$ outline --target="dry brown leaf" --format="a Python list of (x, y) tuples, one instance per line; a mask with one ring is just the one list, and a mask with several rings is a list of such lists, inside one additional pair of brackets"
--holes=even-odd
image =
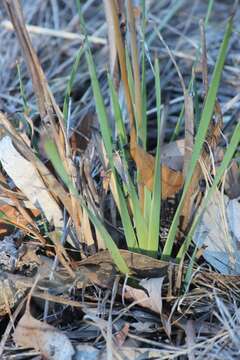
[[(185, 150), (185, 140), (181, 139), (176, 141), (165, 144), (161, 147), (161, 163), (167, 166), (171, 169), (177, 171), (182, 171), (183, 167)], [(232, 199), (236, 198), (240, 196), (240, 169), (238, 165), (236, 160), (233, 160), (229, 169), (226, 175), (226, 181), (225, 179), (224, 189), (229, 198)], [(224, 155), (224, 150), (221, 146), (217, 146), (214, 156), (215, 160), (215, 166), (218, 167), (221, 163), (223, 159)]]
[[(144, 276), (145, 278), (164, 277), (166, 283), (168, 282), (172, 288), (171, 294), (168, 294), (167, 289), (163, 288), (164, 297), (168, 302), (175, 299), (171, 296), (178, 293), (176, 286), (178, 279), (178, 274), (180, 270), (179, 265), (155, 259), (145, 255), (131, 252), (126, 250), (120, 250), (121, 255), (125, 261), (134, 277), (138, 278)], [(79, 273), (86, 273), (89, 283), (112, 289), (115, 277), (118, 273), (108, 250), (98, 252), (98, 253), (74, 264)], [(204, 290), (203, 291), (209, 294), (209, 287), (208, 285), (214, 282), (215, 286), (222, 291), (227, 291), (229, 287), (240, 283), (240, 276), (236, 276), (222, 275), (213, 271), (212, 272), (199, 270), (195, 272), (196, 268), (194, 268), (192, 280), (192, 285), (199, 287), (199, 284), (203, 285)], [(170, 319), (162, 317), (163, 324), (166, 332), (170, 334), (171, 328)], [(148, 298), (147, 294), (141, 289), (136, 289), (136, 291), (140, 291), (142, 292), (135, 295), (140, 299), (140, 297), (147, 302)], [(182, 274), (182, 278), (185, 278), (187, 267), (183, 265)], [(135, 291), (131, 286), (131, 291)], [(135, 298), (133, 293), (132, 299)]]
[[(144, 185), (151, 191), (153, 190), (154, 175), (155, 165), (155, 158), (151, 154), (147, 153), (144, 149), (137, 145), (133, 155), (134, 156), (134, 160), (141, 176), (141, 179)], [(167, 166), (162, 164), (161, 171), (162, 193), (162, 198), (165, 199), (176, 194), (183, 186), (183, 174), (179, 171), (172, 170)]]
[(118, 346), (122, 346), (124, 343), (128, 335), (129, 330), (130, 326), (130, 324), (129, 323), (125, 323), (123, 327), (115, 336), (115, 340)]
[(149, 297), (145, 291), (141, 289), (137, 289), (127, 285), (125, 287), (124, 298), (129, 299), (131, 299), (137, 302), (138, 305), (151, 309), (151, 304), (149, 301)]
[(46, 359), (51, 360), (71, 360), (75, 352), (73, 347), (68, 337), (57, 329), (50, 325), (42, 322), (32, 317), (30, 313), (27, 310), (20, 320), (13, 335), (14, 340), (17, 345), (28, 348), (33, 348), (41, 353)]
[[(1, 211), (5, 214), (7, 218), (11, 220), (11, 222), (16, 224), (22, 225), (25, 227), (26, 226), (29, 224), (24, 216), (20, 214), (20, 212), (14, 207), (10, 205), (6, 204), (0, 206), (0, 211)], [(0, 220), (0, 235), (7, 235), (11, 230), (11, 225), (2, 220)], [(33, 215), (34, 216), (38, 216), (40, 212), (37, 208), (36, 210), (31, 210), (31, 212)]]
[(182, 188), (184, 180), (183, 177), (182, 172), (172, 170), (166, 166), (163, 165), (161, 168), (161, 172), (162, 190), (162, 198), (165, 199), (169, 197), (173, 196)]
[(31, 148), (30, 148), (23, 142), (21, 137), (17, 131), (12, 125), (12, 124), (4, 114), (0, 112), (0, 121), (1, 125), (4, 129), (4, 134), (9, 134), (15, 147), (19, 150), (23, 157), (34, 165), (39, 174), (43, 180), (45, 185), (54, 196), (54, 197), (59, 198), (61, 202), (65, 207), (72, 217), (72, 207), (69, 195), (61, 184), (53, 175), (45, 165), (34, 153)]

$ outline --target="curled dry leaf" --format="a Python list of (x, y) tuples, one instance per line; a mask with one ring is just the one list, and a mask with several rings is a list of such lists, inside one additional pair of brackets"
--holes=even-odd
[(48, 360), (71, 360), (75, 352), (73, 347), (70, 341), (67, 336), (52, 326), (48, 324), (42, 322), (32, 317), (30, 313), (27, 311), (20, 320), (13, 335), (15, 343), (19, 346), (29, 348), (33, 348), (38, 351)]
[[(135, 162), (141, 176), (141, 179), (144, 185), (151, 191), (153, 190), (154, 175), (155, 165), (155, 158), (151, 154), (147, 153), (144, 149), (139, 146), (137, 146), (133, 154)], [(183, 177), (182, 172), (173, 170), (166, 165), (162, 165), (161, 170), (162, 195), (162, 198), (165, 199), (168, 197), (174, 196), (183, 186)]]

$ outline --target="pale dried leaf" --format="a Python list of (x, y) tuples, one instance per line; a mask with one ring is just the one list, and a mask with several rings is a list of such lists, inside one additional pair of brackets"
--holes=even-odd
[(20, 320), (15, 331), (13, 336), (16, 344), (23, 347), (29, 348), (33, 348), (41, 353), (46, 359), (51, 360), (71, 360), (75, 352), (71, 343), (66, 335), (61, 332), (57, 329), (50, 325), (42, 322), (34, 318), (27, 311)]
[(43, 211), (45, 215), (49, 222), (53, 221), (54, 225), (59, 228), (62, 228), (63, 222), (61, 209), (56, 202), (49, 193), (46, 187), (33, 164), (25, 159), (17, 150), (14, 146), (10, 137), (5, 135), (0, 141), (0, 159), (1, 163), (7, 173), (14, 182), (17, 187), (22, 191), (35, 207)]
[(240, 274), (240, 224), (239, 220), (240, 216), (240, 202), (236, 199), (230, 200), (227, 196), (223, 195), (223, 196), (217, 191), (213, 196), (207, 207), (204, 211), (200, 221), (193, 236), (193, 240), (198, 247), (204, 247), (203, 255), (206, 260), (219, 271), (223, 274)]
[(76, 346), (76, 349), (75, 360), (100, 360), (101, 358), (101, 354), (100, 350), (97, 349), (90, 345), (84, 344), (80, 344)]
[(162, 288), (164, 277), (160, 277), (162, 278), (157, 278), (145, 279), (141, 280), (139, 284), (145, 289), (147, 290), (147, 294), (144, 290), (140, 289), (137, 289), (127, 285), (125, 288), (125, 297), (128, 298), (134, 299), (138, 304), (151, 310), (157, 313), (161, 314), (162, 310)]
[(164, 277), (158, 277), (160, 278), (156, 278), (144, 279), (140, 281), (140, 285), (145, 288), (148, 292), (150, 301), (151, 303), (152, 310), (160, 314), (162, 313), (162, 288)]

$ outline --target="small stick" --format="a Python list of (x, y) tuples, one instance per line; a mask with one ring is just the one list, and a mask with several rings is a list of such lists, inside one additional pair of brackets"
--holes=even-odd
[[(74, 33), (61, 30), (55, 30), (53, 29), (30, 25), (26, 25), (26, 28), (29, 33), (40, 35), (44, 35), (58, 38), (62, 38), (68, 40), (78, 40), (82, 43), (84, 41), (85, 37), (84, 35)], [(106, 45), (108, 41), (104, 38), (102, 38), (94, 36), (88, 36), (88, 40), (93, 43), (101, 45)], [(14, 30), (13, 26), (11, 22), (7, 20), (5, 20), (1, 22), (1, 27), (2, 27), (8, 30), (13, 31)]]

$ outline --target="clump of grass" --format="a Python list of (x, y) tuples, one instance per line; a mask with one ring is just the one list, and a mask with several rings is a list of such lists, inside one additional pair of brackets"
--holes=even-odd
[[(158, 60), (155, 61), (154, 71), (156, 95), (157, 121), (158, 136), (153, 179), (154, 184), (152, 192), (144, 188), (145, 195), (144, 208), (142, 208), (141, 187), (141, 183), (134, 184), (129, 174), (129, 164), (127, 160), (131, 154), (127, 154), (124, 148), (127, 142), (126, 132), (120, 105), (110, 75), (108, 80), (116, 124), (117, 136), (119, 140), (121, 157), (126, 175), (126, 182), (122, 182), (117, 173), (113, 158), (116, 150), (113, 145), (113, 140), (106, 111), (91, 52), (86, 35), (85, 53), (91, 78), (100, 128), (112, 175), (113, 184), (112, 193), (117, 205), (123, 226), (127, 245), (129, 250), (146, 253), (155, 257), (160, 255), (165, 259), (173, 256), (173, 243), (176, 238), (181, 210), (184, 203), (185, 196), (188, 191), (195, 168), (200, 158), (202, 149), (212, 117), (216, 101), (216, 97), (227, 52), (228, 45), (232, 30), (232, 16), (228, 23), (215, 67), (207, 96), (201, 113), (191, 159), (187, 173), (180, 202), (171, 225), (167, 240), (162, 250), (159, 241), (161, 197), (161, 184), (160, 147), (161, 98), (160, 75)], [(135, 117), (134, 125), (138, 134), (137, 142), (146, 146), (147, 132), (146, 123), (143, 127), (142, 118), (146, 122), (145, 75), (145, 60), (142, 61), (142, 79), (140, 85), (135, 34), (134, 28), (132, 27), (132, 36), (130, 42), (132, 58), (130, 58), (127, 49), (123, 50), (119, 36), (119, 31), (115, 22), (116, 41), (121, 45), (116, 45), (122, 64), (121, 75), (126, 83), (125, 92), (130, 91), (129, 95), (125, 93), (127, 102), (131, 101), (129, 108), (134, 110), (131, 116)], [(221, 166), (217, 171), (214, 181), (204, 200), (203, 205), (206, 205), (221, 179), (237, 147), (239, 132), (239, 128), (237, 125)], [(182, 260), (191, 242), (191, 236), (200, 217), (200, 213), (197, 213), (187, 236), (177, 255), (177, 261)], [(131, 5), (128, 1), (128, 25), (133, 27), (133, 19), (131, 15)], [(80, 5), (79, 10), (82, 30), (85, 28)], [(143, 48), (142, 59), (145, 59), (145, 48)], [(144, 19), (141, 26), (144, 33)], [(112, 6), (113, 16), (116, 9)], [(129, 212), (129, 202), (132, 206)], [(140, 102), (139, 96), (143, 97)], [(139, 112), (140, 107), (142, 112)]]

